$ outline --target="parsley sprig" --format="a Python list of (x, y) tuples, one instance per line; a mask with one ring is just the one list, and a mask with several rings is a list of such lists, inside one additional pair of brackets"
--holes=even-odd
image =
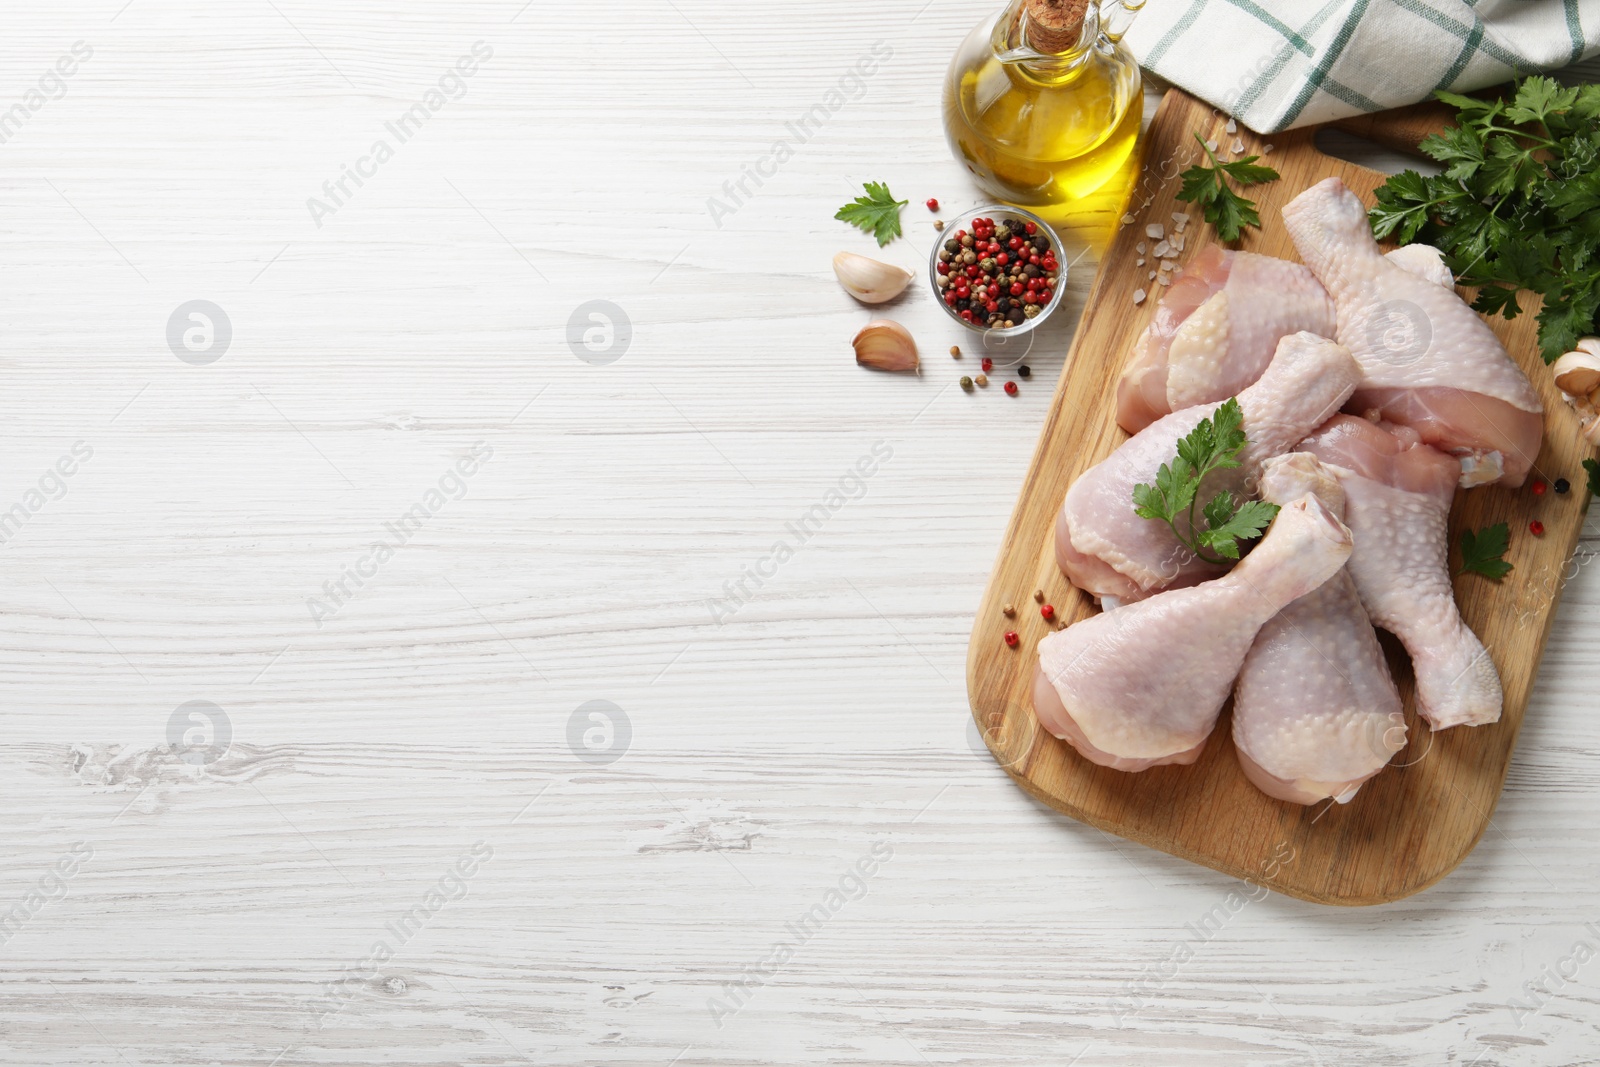
[(1509, 529), (1507, 523), (1501, 522), (1476, 531), (1464, 530), (1459, 538), (1463, 561), (1461, 573), (1474, 572), (1498, 582), (1512, 570), (1512, 565), (1502, 559), (1509, 546)]
[(1200, 525), (1195, 514), (1201, 483), (1211, 472), (1240, 467), (1238, 455), (1247, 442), (1242, 427), (1242, 412), (1236, 398), (1230, 398), (1178, 443), (1175, 460), (1160, 467), (1155, 484), (1136, 484), (1132, 494), (1136, 512), (1141, 518), (1166, 522), (1180, 541), (1204, 561), (1217, 564), (1240, 558), (1239, 541), (1256, 539), (1278, 513), (1278, 505), (1260, 501), (1237, 501), (1229, 490), (1220, 490), (1201, 511), (1206, 524)]
[(1588, 488), (1591, 496), (1600, 497), (1600, 463), (1593, 458), (1582, 460), (1582, 465), (1587, 472)]
[(1380, 186), (1370, 217), (1374, 235), (1406, 244), (1419, 240), (1438, 246), (1460, 284), (1481, 287), (1474, 308), (1512, 320), (1520, 313), (1517, 290), (1528, 289), (1543, 297), (1538, 338), (1544, 360), (1551, 363), (1583, 336), (1594, 332), (1600, 305), (1600, 85), (1563, 88), (1550, 77), (1532, 76), (1517, 82), (1514, 97), (1486, 100), (1437, 91), (1437, 98), (1457, 109), (1456, 125), (1423, 140), (1419, 149), (1447, 167), (1443, 175), (1426, 177), (1408, 169)]
[(1194, 134), (1212, 164), (1210, 168), (1197, 164), (1182, 172), (1183, 186), (1176, 199), (1201, 205), (1204, 220), (1215, 228), (1220, 239), (1226, 242), (1237, 241), (1244, 226), (1260, 227), (1260, 219), (1254, 202), (1234, 191), (1226, 179), (1230, 176), (1243, 187), (1276, 180), (1281, 176), (1272, 168), (1254, 164), (1259, 157), (1253, 155), (1229, 162), (1221, 162), (1199, 133)]
[(863, 184), (867, 195), (857, 197), (850, 203), (840, 208), (834, 217), (839, 220), (848, 222), (875, 236), (880, 247), (884, 246), (902, 234), (899, 211), (910, 201), (896, 201), (885, 183), (867, 182)]

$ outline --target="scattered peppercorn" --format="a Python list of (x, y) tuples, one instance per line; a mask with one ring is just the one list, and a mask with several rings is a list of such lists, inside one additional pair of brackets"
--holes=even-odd
[(1019, 376), (1024, 379), (1027, 379), (1031, 377), (1031, 369), (1028, 365), (1024, 364), (1018, 367), (1017, 372)]
[(1016, 615), (1016, 610), (1014, 605), (1008, 603), (1003, 608), (1003, 614), (1009, 618), (1014, 618)]
[(1529, 523), (1529, 530), (1535, 536), (1542, 536), (1545, 531), (1544, 524), (1538, 520), (1534, 520)]
[(960, 385), (962, 389), (969, 392), (973, 391), (974, 386), (973, 379), (968, 376), (962, 376), (960, 379)]
[(1051, 604), (1044, 604), (1040, 610), (1041, 616), (1047, 621), (1055, 619), (1055, 610)]
[(937, 211), (939, 207), (939, 201), (935, 198), (929, 198), (926, 202), (926, 206), (929, 211), (933, 212)]
[(960, 358), (962, 353), (958, 345), (952, 345), (949, 350), (950, 354), (953, 358)]
[(945, 225), (943, 221), (936, 219), (934, 222), (934, 224), (936, 231), (942, 231)]
[(1570, 482), (1565, 478), (1559, 478), (1554, 483), (1555, 492), (1559, 495), (1564, 495), (1570, 491)]
[(987, 356), (981, 359), (982, 370), (986, 373), (993, 369), (993, 360)]
[(1019, 643), (1019, 635), (1014, 631), (1007, 631), (1004, 635), (1004, 640), (1008, 647), (1016, 647)]
[(1543, 480), (1535, 480), (1531, 486), (1531, 490), (1534, 495), (1542, 495), (1546, 492), (1547, 486)]
[(1033, 595), (1036, 602), (1043, 603), (1044, 601), (1044, 593), (1042, 589), (1036, 589)]
[(978, 374), (974, 380), (979, 387), (986, 387), (988, 384), (988, 379), (986, 375)]
[(1011, 396), (1017, 396), (1019, 391), (1016, 383), (1012, 381), (1007, 381), (1004, 385), (1004, 391)]

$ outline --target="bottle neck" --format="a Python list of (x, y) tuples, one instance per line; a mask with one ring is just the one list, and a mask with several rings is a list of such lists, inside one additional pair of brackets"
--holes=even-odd
[(1098, 34), (1098, 5), (1090, 0), (1020, 0), (1012, 6), (1018, 10), (1017, 22), (1020, 41), (1041, 55), (1066, 57), (1086, 49), (1093, 44)]

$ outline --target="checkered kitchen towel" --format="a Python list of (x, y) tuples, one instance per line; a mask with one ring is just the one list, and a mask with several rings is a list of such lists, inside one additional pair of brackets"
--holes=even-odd
[(1125, 38), (1144, 68), (1225, 110), (1256, 131), (1267, 133), (1417, 102), (1441, 87), (1463, 92), (1509, 80), (1512, 76), (1565, 66), (1600, 51), (1600, 0), (1149, 0)]

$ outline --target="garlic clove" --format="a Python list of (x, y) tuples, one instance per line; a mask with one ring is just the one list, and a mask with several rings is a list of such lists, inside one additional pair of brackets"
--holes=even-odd
[(891, 320), (881, 319), (870, 322), (857, 333), (852, 342), (858, 364), (872, 368), (890, 371), (918, 371), (919, 361), (915, 341), (904, 326)]
[(1578, 350), (1565, 353), (1551, 367), (1557, 385), (1563, 392), (1577, 396), (1587, 396), (1600, 387), (1600, 352), (1587, 350), (1583, 347), (1590, 339), (1580, 340)]
[(1579, 351), (1585, 352), (1600, 357), (1600, 337), (1586, 337), (1580, 339), (1574, 347)]
[(840, 252), (833, 258), (833, 269), (841, 284), (852, 296), (865, 303), (876, 304), (890, 300), (902, 293), (912, 279), (912, 274), (899, 267), (849, 252)]

